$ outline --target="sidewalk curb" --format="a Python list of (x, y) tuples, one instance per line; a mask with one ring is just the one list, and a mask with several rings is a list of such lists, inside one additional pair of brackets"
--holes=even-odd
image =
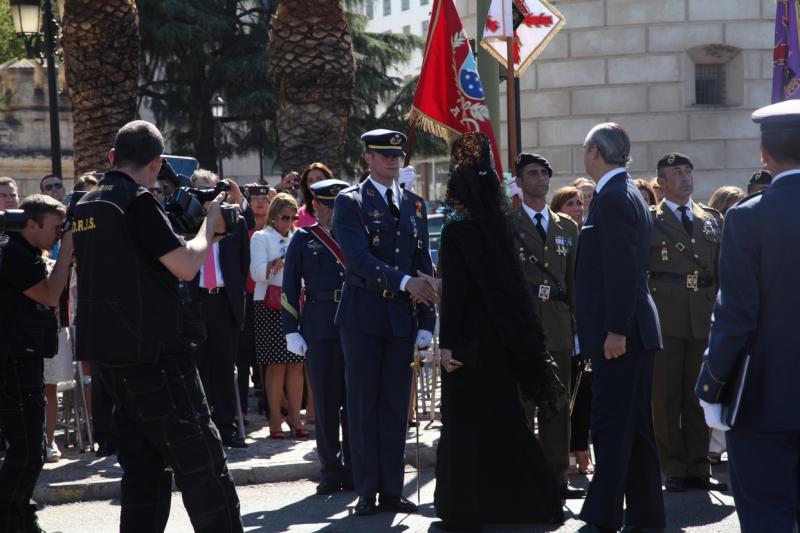
[[(120, 497), (120, 479), (104, 479), (102, 480), (54, 483), (36, 486), (33, 498), (38, 504), (54, 505), (94, 500), (108, 500)], [(236, 486), (308, 480), (315, 481), (319, 479), (319, 465), (316, 461), (272, 462), (265, 460), (263, 465), (237, 467), (228, 465)], [(434, 468), (436, 459), (436, 449), (421, 443), (419, 451), (420, 469)], [(407, 444), (405, 452), (405, 465), (416, 469), (416, 444)], [(173, 492), (177, 489), (173, 486)]]

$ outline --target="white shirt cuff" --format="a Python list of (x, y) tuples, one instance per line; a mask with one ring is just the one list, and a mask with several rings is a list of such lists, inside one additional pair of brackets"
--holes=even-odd
[(407, 283), (411, 280), (411, 276), (407, 275), (404, 275), (403, 279), (401, 281), (400, 286), (400, 290), (405, 292)]

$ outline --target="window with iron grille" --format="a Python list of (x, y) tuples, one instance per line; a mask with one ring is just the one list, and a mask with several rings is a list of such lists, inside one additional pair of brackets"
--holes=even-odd
[(722, 105), (726, 104), (725, 64), (697, 64), (695, 67), (695, 102), (699, 105)]
[(391, 0), (383, 0), (383, 16), (387, 16), (391, 15)]
[(372, 20), (374, 17), (374, 4), (373, 0), (368, 0), (366, 3), (366, 16), (368, 20)]
[(401, 0), (401, 10), (406, 11), (410, 9), (410, 0)]

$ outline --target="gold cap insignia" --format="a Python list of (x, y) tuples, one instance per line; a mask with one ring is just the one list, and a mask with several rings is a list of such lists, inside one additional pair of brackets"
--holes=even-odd
[(670, 154), (667, 158), (667, 163), (671, 165), (674, 163), (676, 158), (674, 154)]
[(402, 138), (401, 136), (397, 134), (390, 138), (390, 144), (394, 145), (395, 146), (400, 145), (402, 142)]

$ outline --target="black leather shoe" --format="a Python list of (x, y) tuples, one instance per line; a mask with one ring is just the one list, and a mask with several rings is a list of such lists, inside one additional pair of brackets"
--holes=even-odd
[(98, 444), (98, 448), (95, 454), (97, 458), (107, 457), (115, 454), (116, 450), (114, 446), (109, 442), (103, 441)]
[(335, 493), (341, 491), (341, 483), (337, 481), (326, 480), (318, 484), (316, 488), (316, 495), (327, 495)]
[(728, 490), (728, 486), (725, 482), (720, 482), (709, 477), (696, 477), (692, 478), (687, 478), (685, 484), (687, 488), (709, 491), (720, 491), (724, 492)]
[(246, 442), (239, 435), (237, 431), (234, 431), (227, 434), (222, 435), (221, 439), (224, 446), (232, 448), (247, 448), (248, 446)]
[(560, 488), (561, 494), (561, 499), (581, 499), (585, 498), (586, 494), (585, 490), (580, 488), (572, 487), (567, 483), (563, 483)]
[(354, 514), (357, 516), (366, 516), (375, 514), (379, 511), (375, 503), (375, 498), (359, 497), (355, 507)]
[(400, 496), (393, 496), (381, 495), (379, 507), (381, 511), (387, 512), (404, 513), (413, 513), (417, 512), (417, 506), (410, 501)]
[(686, 489), (686, 479), (677, 477), (668, 477), (665, 482), (665, 489), (670, 492), (684, 492)]

